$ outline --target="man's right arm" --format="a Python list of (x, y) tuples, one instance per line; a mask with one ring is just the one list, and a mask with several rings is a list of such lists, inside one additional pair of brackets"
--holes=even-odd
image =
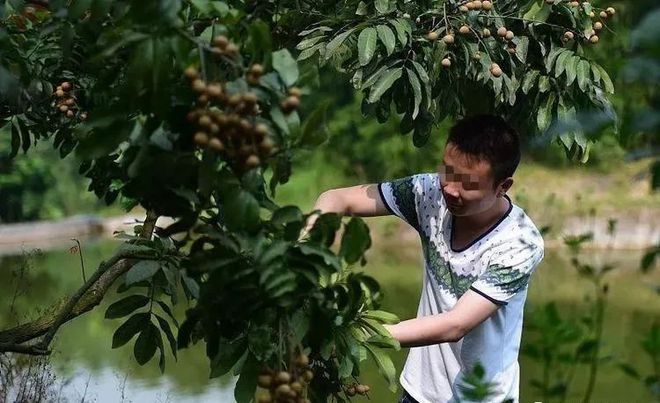
[[(323, 213), (337, 213), (341, 215), (347, 215), (363, 217), (370, 217), (387, 215), (391, 214), (390, 210), (386, 206), (379, 193), (378, 184), (366, 184), (349, 187), (327, 190), (319, 196), (312, 210), (319, 210)], [(301, 237), (304, 237), (313, 226), (319, 215), (315, 215), (309, 218), (309, 219)]]

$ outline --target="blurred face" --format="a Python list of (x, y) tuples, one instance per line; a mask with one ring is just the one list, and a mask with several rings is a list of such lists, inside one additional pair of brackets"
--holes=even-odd
[(469, 216), (483, 212), (493, 207), (498, 200), (497, 194), (506, 192), (506, 185), (510, 177), (494, 189), (490, 163), (486, 161), (481, 161), (474, 158), (468, 160), (467, 156), (463, 153), (452, 143), (448, 143), (445, 149), (443, 160), (438, 169), (440, 177), (442, 192), (449, 210), (454, 216)]

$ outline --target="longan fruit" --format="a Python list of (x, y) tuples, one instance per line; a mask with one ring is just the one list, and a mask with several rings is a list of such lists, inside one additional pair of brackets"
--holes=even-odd
[(605, 19), (606, 18), (610, 15), (605, 11), (601, 11), (599, 14), (600, 17)]
[(593, 25), (594, 30), (601, 30), (603, 28), (603, 24), (600, 22), (595, 22)]
[(490, 11), (492, 9), (492, 5), (491, 1), (487, 0), (486, 0), (482, 2), (482, 8), (487, 11)]
[(438, 33), (434, 31), (432, 31), (427, 34), (427, 39), (430, 41), (434, 41), (438, 39)]
[(470, 33), (470, 28), (466, 25), (464, 25), (459, 28), (459, 33), (464, 34), (466, 34)]
[(71, 89), (71, 85), (70, 83), (65, 81), (66, 82), (62, 82), (61, 85), (62, 90), (67, 91)]
[(484, 28), (482, 31), (482, 35), (485, 39), (486, 38), (491, 36), (491, 33), (489, 29), (488, 28)]
[(498, 36), (503, 37), (505, 37), (506, 36), (508, 31), (506, 27), (503, 26), (503, 27), (498, 28), (497, 32)]
[(276, 374), (275, 379), (278, 384), (290, 383), (291, 379), (291, 375), (287, 372), (285, 371), (281, 371)]
[(515, 34), (511, 31), (507, 31), (505, 35), (505, 39), (510, 40), (512, 40), (514, 38)]
[(598, 43), (599, 39), (600, 38), (596, 35), (592, 35), (589, 39), (590, 43), (594, 44)]
[(198, 78), (192, 82), (192, 90), (198, 93), (202, 93), (205, 91), (206, 87), (206, 85), (203, 80), (202, 80)]
[(616, 11), (613, 7), (610, 7), (606, 8), (606, 13), (610, 15), (614, 15), (616, 12)]
[(443, 58), (441, 62), (441, 65), (446, 68), (449, 68), (451, 65), (451, 60), (448, 58)]
[[(216, 151), (223, 151), (224, 149), (224, 145), (220, 139), (214, 137), (210, 139), (208, 144), (210, 148), (211, 148)], [(262, 386), (260, 383), (259, 386), (266, 388), (270, 386), (270, 382), (265, 386)], [(263, 377), (260, 375), (258, 379), (258, 383), (259, 382), (259, 378)], [(268, 378), (270, 381), (270, 376), (266, 375)], [(265, 382), (266, 379), (261, 380)]]
[(199, 131), (201, 132), (197, 132), (194, 136), (194, 140), (198, 145), (202, 145), (203, 146), (208, 144), (209, 142), (209, 136), (204, 132)]
[(189, 79), (192, 80), (198, 78), (198, 70), (191, 66), (184, 70), (184, 76)]
[(443, 42), (446, 44), (453, 44), (454, 42), (454, 37), (452, 34), (448, 34), (443, 37)]
[(61, 89), (57, 89), (55, 92), (55, 96), (59, 98), (64, 97), (65, 94), (63, 90)]
[(229, 44), (230, 43), (227, 37), (223, 35), (218, 35), (212, 40), (213, 45), (219, 47), (219, 48), (224, 50)]

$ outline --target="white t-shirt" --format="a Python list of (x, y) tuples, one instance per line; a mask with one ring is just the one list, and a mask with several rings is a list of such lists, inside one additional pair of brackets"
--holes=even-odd
[(424, 269), (423, 284), (417, 317), (433, 315), (451, 310), (462, 295), (470, 288), (500, 306), (496, 313), (480, 324), (459, 341), (411, 348), (399, 381), (410, 395), (420, 403), (441, 403), (458, 401), (462, 375), (471, 373), (476, 364), (480, 363), (485, 371), (485, 380), (491, 382), (493, 393), (486, 401), (500, 403), (508, 399), (519, 402), (519, 367), (518, 360), (523, 320), (523, 310), (531, 275), (544, 256), (544, 244), (541, 234), (528, 216), (506, 196), (510, 206), (505, 215), (479, 238), (460, 250), (452, 250), (451, 242), (453, 216), (447, 209), (437, 173), (425, 173), (378, 184), (380, 195), (391, 212), (404, 220), (416, 229), (420, 235), (424, 256)]

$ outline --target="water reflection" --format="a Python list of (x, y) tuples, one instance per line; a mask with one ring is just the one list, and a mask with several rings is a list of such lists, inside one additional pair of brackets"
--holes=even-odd
[[(141, 401), (149, 402), (184, 401), (233, 401), (233, 378), (209, 379), (209, 364), (201, 345), (180, 352), (178, 363), (169, 354), (165, 375), (161, 376), (155, 359), (143, 366), (137, 365), (132, 357), (132, 342), (116, 350), (111, 349), (112, 334), (122, 321), (103, 319), (106, 306), (119, 298), (112, 294), (99, 308), (67, 324), (55, 340), (55, 352), (51, 361), (58, 380), (67, 383), (62, 396), (79, 402), (84, 393), (88, 400), (100, 402)], [(585, 259), (603, 260), (616, 263), (621, 269), (610, 273), (611, 292), (605, 327), (605, 352), (645, 369), (651, 368), (639, 345), (642, 335), (660, 315), (660, 301), (651, 286), (660, 282), (657, 273), (643, 278), (637, 270), (641, 253), (619, 252), (606, 254), (599, 253)], [(57, 301), (63, 293), (75, 290), (82, 282), (78, 257), (64, 250), (45, 253), (26, 252), (20, 256), (5, 256), (0, 258), (0, 328), (7, 328), (21, 318), (35, 317), (41, 309)], [(415, 317), (421, 284), (421, 262), (417, 256), (394, 256), (372, 251), (367, 271), (381, 281), (385, 295), (384, 308), (393, 311), (403, 318)], [(584, 295), (590, 292), (589, 283), (575, 275), (566, 257), (555, 251), (548, 251), (531, 284), (528, 303), (530, 308), (556, 299), (563, 314), (574, 315), (580, 314)], [(651, 397), (641, 384), (624, 377), (613, 365), (604, 364), (599, 373), (597, 388), (593, 401), (650, 401)], [(366, 365), (363, 382), (372, 385), (371, 402), (396, 402), (396, 395), (391, 393), (373, 365)], [(88, 273), (116, 249), (117, 243), (105, 241), (93, 244), (84, 244), (85, 263)], [(540, 366), (523, 356), (522, 363), (521, 402), (538, 400), (537, 394), (529, 385), (529, 379), (540, 377)], [(407, 351), (394, 353), (394, 360), (399, 371), (403, 366)], [(181, 318), (186, 308), (185, 300), (175, 308)], [(581, 373), (575, 380), (578, 385), (586, 381)], [(568, 396), (575, 399), (581, 396)]]

